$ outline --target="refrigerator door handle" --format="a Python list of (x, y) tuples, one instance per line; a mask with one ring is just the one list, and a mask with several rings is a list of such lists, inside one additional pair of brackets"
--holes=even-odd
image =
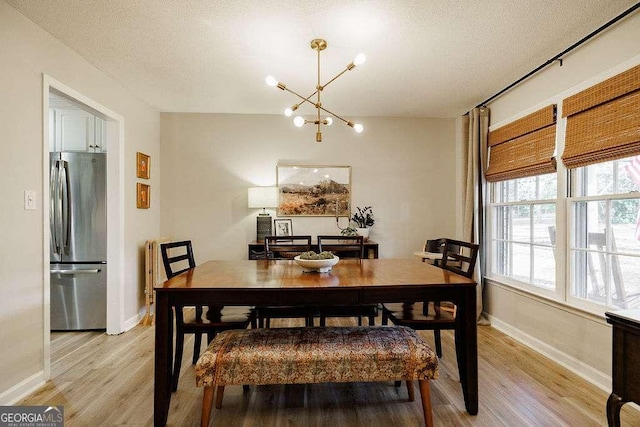
[(57, 232), (57, 226), (58, 190), (58, 181), (59, 183), (58, 174), (58, 160), (52, 160), (50, 174), (50, 230), (51, 242), (54, 254), (60, 254), (59, 243), (59, 238)]
[(99, 269), (78, 269), (74, 270), (68, 269), (58, 269), (56, 270), (50, 270), (51, 275), (52, 274), (68, 275), (85, 274), (97, 274), (101, 272), (103, 270)]
[(55, 196), (56, 200), (55, 209), (55, 216), (56, 220), (55, 229), (58, 254), (61, 255), (63, 254), (63, 248), (62, 225), (62, 209), (61, 178), (61, 161), (57, 159), (56, 164), (56, 189)]
[(61, 219), (62, 245), (61, 253), (68, 254), (69, 252), (69, 243), (71, 228), (70, 193), (69, 189), (70, 185), (69, 180), (69, 175), (68, 162), (63, 160), (59, 161), (61, 165), (60, 169), (61, 173), (60, 181), (61, 189), (60, 193), (61, 197)]

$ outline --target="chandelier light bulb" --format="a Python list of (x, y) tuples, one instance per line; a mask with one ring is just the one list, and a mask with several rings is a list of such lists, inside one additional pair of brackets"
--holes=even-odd
[(358, 123), (356, 123), (353, 127), (356, 133), (362, 133), (364, 129), (363, 125)]
[(357, 65), (361, 65), (366, 62), (366, 55), (363, 53), (359, 53), (355, 58), (353, 61), (354, 65), (359, 66)]
[(273, 87), (277, 86), (278, 83), (276, 79), (272, 76), (268, 76), (266, 79), (266, 84), (271, 87)]
[(296, 127), (301, 127), (305, 124), (305, 120), (304, 118), (300, 116), (296, 116), (293, 122)]
[(325, 122), (326, 125), (328, 126), (332, 125), (333, 121), (334, 120), (330, 117), (326, 117)]
[(290, 117), (292, 115), (293, 111), (291, 108), (286, 108), (284, 113), (286, 117)]

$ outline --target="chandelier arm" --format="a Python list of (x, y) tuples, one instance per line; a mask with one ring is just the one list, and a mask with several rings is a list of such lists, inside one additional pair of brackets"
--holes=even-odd
[[(309, 99), (318, 93), (318, 91), (317, 89), (314, 93), (305, 98), (303, 98), (303, 102), (307, 102), (311, 104), (313, 104), (313, 102)], [(299, 94), (298, 96), (300, 96)]]
[(339, 73), (334, 77), (322, 86), (324, 88), (337, 79), (341, 76), (348, 71), (354, 67), (349, 68), (348, 66), (347, 68)]
[(302, 104), (305, 102), (307, 102), (313, 105), (315, 104), (311, 101), (310, 102), (310, 98), (314, 96), (319, 91), (317, 91), (305, 98), (305, 97), (301, 95), (296, 92), (289, 89), (290, 88), (287, 88), (283, 89), (295, 95), (301, 99), (302, 99), (301, 105)]
[[(297, 96), (301, 99), (303, 103), (306, 102), (313, 104), (313, 102), (309, 99), (318, 93), (318, 89), (307, 97), (305, 97), (294, 91), (285, 86), (284, 90), (293, 94)], [(322, 86), (323, 89), (331, 83), (341, 76), (346, 72), (350, 70), (350, 68), (347, 68), (341, 72), (334, 77)]]
[(350, 122), (349, 121), (330, 111), (323, 107), (320, 107), (319, 109), (329, 114), (342, 121), (346, 123)]

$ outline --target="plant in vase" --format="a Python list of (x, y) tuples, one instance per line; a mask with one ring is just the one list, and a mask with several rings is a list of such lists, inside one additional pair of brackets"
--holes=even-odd
[(357, 229), (353, 227), (350, 226), (346, 228), (341, 230), (341, 235), (346, 236), (357, 236), (358, 234)]
[(357, 211), (352, 216), (351, 221), (357, 224), (357, 230), (358, 234), (364, 237), (364, 241), (368, 239), (369, 231), (369, 227), (374, 226), (375, 220), (373, 215), (372, 206), (362, 208), (356, 207)]

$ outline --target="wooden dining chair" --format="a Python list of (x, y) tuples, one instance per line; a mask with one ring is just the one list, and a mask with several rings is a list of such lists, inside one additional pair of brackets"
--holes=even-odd
[(318, 249), (320, 252), (329, 251), (341, 258), (362, 259), (364, 256), (364, 240), (363, 236), (323, 235), (317, 235)]
[[(264, 251), (266, 258), (271, 260), (284, 259), (291, 259), (300, 254), (311, 250), (311, 235), (298, 235), (294, 236), (265, 236)], [(313, 326), (314, 311), (314, 307), (308, 306), (284, 306), (280, 307), (272, 306), (258, 306), (257, 311), (258, 326), (270, 328), (271, 324), (271, 319), (293, 319), (304, 318), (306, 326)]]
[[(207, 334), (207, 342), (210, 343), (218, 332), (233, 329), (244, 329), (251, 324), (255, 327), (255, 311), (251, 307), (195, 306), (176, 305), (175, 310), (176, 326), (176, 339), (172, 385), (172, 391), (176, 391), (180, 374), (185, 334), (194, 334), (194, 346), (192, 362), (194, 365), (199, 358), (203, 334)], [(161, 252), (167, 280), (196, 267), (191, 241), (179, 241), (161, 244)]]
[[(424, 251), (434, 253), (443, 253), (446, 242), (446, 238), (439, 238), (435, 239), (429, 239), (425, 242)], [(434, 265), (439, 265), (441, 261), (436, 259), (432, 261)], [(423, 262), (428, 261), (425, 259), (423, 259)]]
[(291, 259), (300, 254), (311, 250), (311, 235), (297, 235), (295, 236), (266, 236), (264, 244), (265, 252), (267, 259)]
[[(437, 357), (442, 357), (441, 330), (455, 330), (456, 309), (454, 305), (450, 303), (424, 301), (422, 302), (386, 303), (382, 304), (382, 324), (387, 326), (389, 319), (395, 325), (406, 326), (418, 330), (433, 330)], [(437, 239), (444, 240), (443, 256), (437, 265), (441, 268), (469, 278), (473, 276), (479, 248), (477, 244), (451, 239)]]
[[(342, 259), (362, 259), (364, 256), (364, 236), (321, 235), (317, 236), (318, 244), (318, 248), (319, 252), (328, 251)], [(326, 326), (326, 318), (339, 317), (354, 317), (358, 319), (358, 325), (362, 326), (362, 317), (367, 317), (370, 326), (374, 325), (377, 314), (377, 305), (373, 304), (364, 304), (360, 305), (347, 305), (343, 306), (339, 305), (327, 306), (319, 307), (318, 310), (320, 326)]]

